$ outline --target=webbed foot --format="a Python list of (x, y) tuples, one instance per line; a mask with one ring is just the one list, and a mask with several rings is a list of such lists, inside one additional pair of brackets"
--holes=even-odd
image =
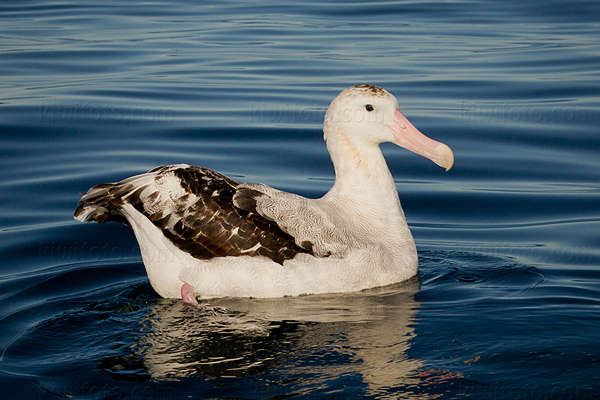
[(207, 303), (199, 303), (196, 298), (194, 288), (190, 284), (184, 283), (181, 288), (181, 296), (184, 303), (188, 304), (197, 308), (209, 315), (213, 315), (226, 314), (230, 312), (226, 309), (221, 307), (216, 306), (212, 306)]

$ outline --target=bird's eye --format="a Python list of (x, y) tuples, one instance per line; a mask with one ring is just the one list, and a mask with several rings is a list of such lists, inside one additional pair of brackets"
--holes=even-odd
[(368, 112), (370, 112), (374, 111), (374, 107), (372, 105), (368, 104), (365, 107)]

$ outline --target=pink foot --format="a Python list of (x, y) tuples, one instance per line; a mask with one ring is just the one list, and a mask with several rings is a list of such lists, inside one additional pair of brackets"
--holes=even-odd
[(194, 287), (186, 283), (184, 283), (181, 288), (181, 294), (183, 302), (192, 306), (196, 307), (204, 312), (208, 315), (212, 315), (227, 314), (229, 311), (221, 307), (214, 307), (209, 304), (204, 303), (200, 304), (197, 300), (195, 294)]
[(183, 302), (191, 305), (198, 306), (199, 306), (199, 304), (195, 296), (194, 289), (190, 284), (184, 283), (181, 288), (181, 294)]

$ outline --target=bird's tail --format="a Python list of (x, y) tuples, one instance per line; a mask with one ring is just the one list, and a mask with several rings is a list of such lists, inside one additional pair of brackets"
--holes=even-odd
[(101, 224), (110, 221), (127, 223), (127, 221), (120, 211), (120, 206), (126, 202), (128, 197), (144, 187), (146, 183), (154, 179), (157, 171), (153, 170), (147, 173), (131, 177), (117, 183), (105, 183), (94, 186), (80, 199), (74, 214), (75, 219), (82, 222), (96, 222)]
[(102, 184), (92, 187), (80, 200), (74, 214), (75, 219), (82, 222), (96, 222), (101, 224), (110, 221), (114, 221), (125, 222), (123, 218), (119, 218), (120, 214), (118, 212), (117, 205), (112, 202), (110, 192), (117, 184), (108, 183), (110, 184)]

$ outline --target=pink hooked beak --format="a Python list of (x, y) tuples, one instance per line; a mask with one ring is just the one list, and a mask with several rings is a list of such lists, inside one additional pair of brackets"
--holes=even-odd
[(413, 152), (423, 156), (431, 160), (438, 165), (444, 168), (448, 171), (453, 165), (454, 161), (454, 156), (452, 150), (445, 144), (432, 140), (423, 134), (411, 124), (409, 120), (396, 108), (394, 115), (394, 123), (389, 126), (395, 139), (394, 143)]

